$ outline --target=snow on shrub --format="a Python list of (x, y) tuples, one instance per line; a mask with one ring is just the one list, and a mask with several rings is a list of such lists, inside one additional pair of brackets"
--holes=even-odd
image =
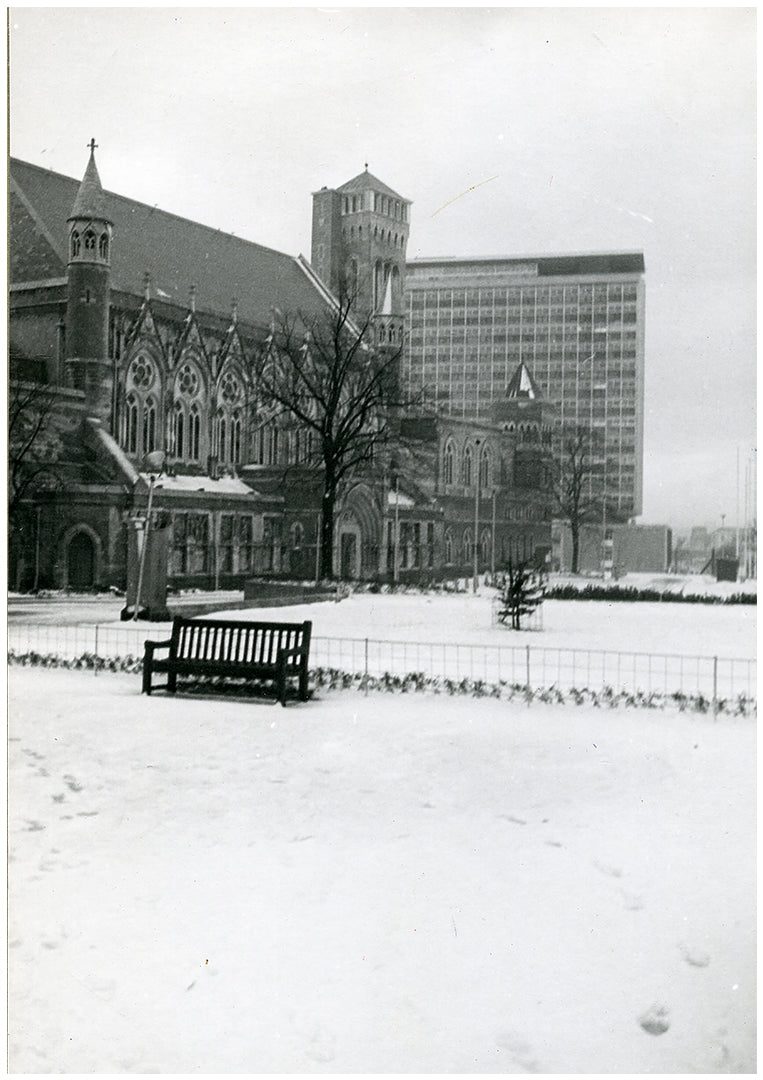
[[(757, 710), (756, 699), (743, 693), (733, 698), (719, 698), (714, 700), (700, 693), (617, 690), (607, 685), (598, 690), (582, 687), (572, 687), (565, 691), (554, 685), (536, 688), (503, 680), (494, 683), (467, 677), (457, 680), (415, 672), (399, 675), (387, 672), (377, 676), (359, 672), (353, 673), (333, 668), (316, 667), (309, 672), (312, 692), (321, 689), (397, 693), (426, 693), (477, 698), (490, 697), (508, 701), (518, 699), (528, 705), (532, 703), (589, 705), (613, 709), (618, 707), (654, 709), (676, 708), (680, 711), (744, 716), (753, 715)], [(73, 658), (63, 658), (55, 654), (42, 654), (35, 651), (20, 652), (10, 649), (8, 653), (8, 663), (22, 666), (118, 672), (136, 674), (142, 672), (142, 658), (130, 655), (123, 657), (103, 657), (87, 652)], [(195, 692), (268, 694), (269, 690), (244, 678), (231, 680), (216, 675), (187, 681), (183, 688)]]

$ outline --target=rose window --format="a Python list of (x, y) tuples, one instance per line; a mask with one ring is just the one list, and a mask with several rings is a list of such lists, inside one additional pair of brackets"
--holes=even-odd
[(180, 370), (178, 376), (178, 385), (180, 392), (189, 397), (194, 397), (198, 393), (199, 385), (199, 379), (197, 373), (189, 364), (185, 364)]
[(221, 387), (221, 394), (223, 401), (229, 404), (235, 403), (239, 398), (241, 393), (239, 384), (233, 373), (227, 372), (223, 377)]
[(140, 356), (133, 361), (130, 372), (132, 383), (138, 389), (146, 390), (150, 388), (154, 381), (154, 372), (153, 367), (150, 362), (144, 357)]

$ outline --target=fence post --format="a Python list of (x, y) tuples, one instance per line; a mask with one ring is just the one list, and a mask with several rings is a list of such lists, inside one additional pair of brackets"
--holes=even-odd
[(367, 697), (368, 691), (368, 638), (365, 638), (364, 643), (364, 692)]
[(713, 715), (716, 720), (717, 718), (718, 709), (717, 690), (718, 664), (718, 657), (714, 655), (713, 660)]
[(530, 645), (526, 645), (526, 681), (527, 689), (530, 690), (531, 688), (530, 671)]
[(98, 625), (96, 624), (94, 628), (94, 673), (97, 677), (98, 669), (97, 665), (98, 657)]

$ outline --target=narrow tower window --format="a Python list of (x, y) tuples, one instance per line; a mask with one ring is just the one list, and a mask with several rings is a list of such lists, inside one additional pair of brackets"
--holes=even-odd
[(133, 454), (137, 453), (138, 437), (138, 406), (137, 397), (131, 392), (126, 399), (125, 432), (125, 444), (127, 452)]
[(189, 456), (191, 460), (196, 461), (200, 458), (200, 415), (198, 407), (195, 402), (191, 406), (190, 411), (189, 434)]
[(76, 257), (80, 255), (81, 246), (80, 233), (76, 230), (74, 230), (71, 235), (71, 253), (72, 257)]

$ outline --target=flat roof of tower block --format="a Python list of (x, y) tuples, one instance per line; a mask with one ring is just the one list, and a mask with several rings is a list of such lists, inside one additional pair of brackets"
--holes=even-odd
[(446, 266), (453, 267), (484, 266), (490, 264), (518, 265), (531, 264), (537, 267), (537, 276), (571, 276), (600, 273), (642, 273), (646, 270), (643, 252), (596, 252), (588, 253), (506, 256), (462, 256), (418, 257), (407, 261), (406, 266), (411, 270), (428, 267)]
[[(142, 296), (146, 272), (150, 275), (151, 297), (187, 308), (190, 287), (195, 284), (198, 310), (225, 318), (231, 315), (233, 299), (237, 301), (238, 320), (251, 324), (267, 326), (272, 308), (314, 315), (325, 308), (327, 295), (303, 260), (112, 192), (103, 191), (104, 215), (113, 223), (114, 235), (111, 256), (111, 289)], [(65, 268), (67, 263), (68, 231), (67, 223), (80, 190), (80, 181), (16, 159), (10, 159), (11, 197), (17, 196), (41, 232), (48, 237)], [(11, 280), (14, 276), (13, 238), (11, 234)]]

